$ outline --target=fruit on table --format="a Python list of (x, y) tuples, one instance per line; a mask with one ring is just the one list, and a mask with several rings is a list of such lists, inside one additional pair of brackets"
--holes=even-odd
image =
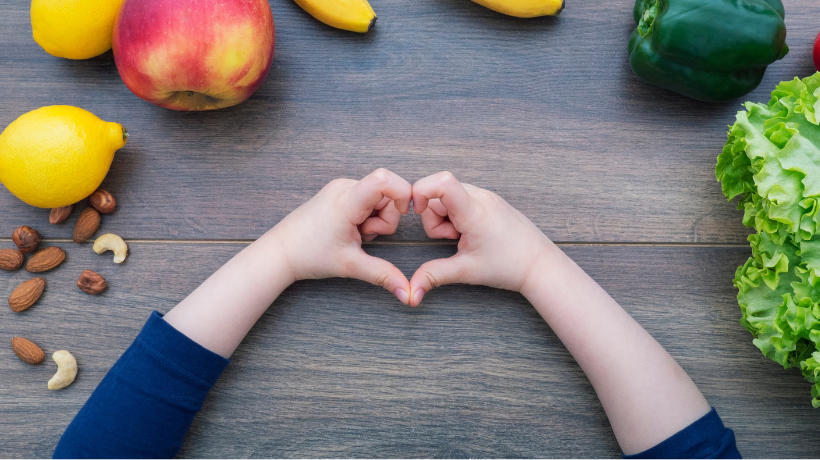
[(562, 11), (564, 7), (564, 0), (473, 0), (474, 2), (500, 13), (516, 17), (527, 18), (556, 15)]
[(328, 25), (337, 28), (354, 32), (365, 33), (369, 31), (375, 23), (377, 16), (370, 4), (365, 0), (294, 0), (298, 5), (315, 18)]
[(697, 100), (712, 102), (726, 101), (740, 97), (755, 89), (762, 79), (768, 65), (784, 57), (787, 53), (784, 9), (781, 0), (637, 0), (633, 12), (637, 27), (630, 38), (628, 48), (630, 65), (635, 74), (647, 82)]
[(0, 135), (0, 182), (13, 194), (26, 203), (36, 207), (53, 208), (71, 205), (87, 197), (97, 189), (109, 170), (115, 151), (125, 145), (128, 133), (119, 123), (106, 122), (86, 110), (71, 106), (60, 105), (43, 107), (24, 114), (11, 123)]
[(267, 0), (125, 0), (114, 27), (113, 47), (116, 66), (126, 86), (140, 98), (169, 109), (194, 111), (216, 109), (235, 105), (247, 99), (260, 87), (270, 68), (273, 57), (275, 41), (273, 16)]
[(47, 52), (55, 56), (71, 59), (88, 59), (108, 51), (112, 46), (112, 33), (115, 20), (123, 0), (32, 0), (30, 13), (34, 40)]

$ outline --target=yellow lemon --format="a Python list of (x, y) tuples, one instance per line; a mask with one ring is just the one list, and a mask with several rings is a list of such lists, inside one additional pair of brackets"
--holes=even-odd
[(115, 151), (125, 145), (128, 135), (121, 124), (104, 121), (88, 111), (76, 107), (63, 105), (43, 107), (24, 114), (11, 123), (0, 135), (0, 182), (13, 194), (26, 203), (40, 208), (54, 208), (73, 204), (87, 197), (97, 189), (109, 170)]
[(111, 49), (114, 24), (123, 0), (31, 0), (31, 20), (34, 40), (47, 52), (55, 56), (71, 59), (87, 59), (101, 54)]

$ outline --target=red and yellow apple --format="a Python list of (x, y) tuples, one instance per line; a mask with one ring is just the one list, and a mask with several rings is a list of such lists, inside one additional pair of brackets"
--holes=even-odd
[(126, 86), (139, 97), (154, 104), (171, 109), (193, 111), (216, 109), (235, 105), (247, 99), (259, 88), (269, 71), (274, 54), (275, 36), (273, 19), (268, 0), (125, 0), (115, 23), (113, 35), (113, 48), (116, 66)]

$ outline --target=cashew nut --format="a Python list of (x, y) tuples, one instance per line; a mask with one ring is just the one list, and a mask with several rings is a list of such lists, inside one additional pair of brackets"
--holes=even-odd
[(75, 358), (67, 350), (60, 350), (53, 353), (52, 358), (55, 362), (57, 364), (58, 370), (52, 378), (48, 382), (48, 390), (59, 390), (71, 384), (75, 379), (77, 372), (77, 363)]
[(97, 238), (93, 246), (93, 251), (98, 254), (101, 254), (106, 251), (109, 250), (113, 251), (115, 256), (113, 260), (116, 263), (122, 263), (126, 258), (128, 251), (128, 247), (121, 237), (111, 233), (106, 233)]

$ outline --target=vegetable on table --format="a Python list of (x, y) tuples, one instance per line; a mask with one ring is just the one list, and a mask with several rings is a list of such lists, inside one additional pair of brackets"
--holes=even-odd
[(815, 41), (815, 43), (813, 49), (813, 58), (815, 66), (815, 67), (819, 72), (820, 70), (820, 33), (819, 33)]
[(733, 283), (739, 292), (737, 297), (742, 315), (740, 322), (754, 337), (753, 342), (767, 357), (787, 368), (799, 368), (806, 379), (813, 384), (811, 391), (813, 407), (820, 408), (820, 129), (818, 125), (820, 86), (820, 72), (810, 77), (780, 83), (773, 92), (768, 104), (745, 102), (745, 110), (738, 113), (722, 152), (717, 158), (716, 173), (724, 194), (730, 200), (739, 196), (738, 208), (744, 210), (743, 223), (757, 231), (748, 237), (753, 255), (736, 271)]
[(755, 89), (761, 81), (768, 65), (784, 57), (788, 52), (782, 0), (637, 0), (633, 12), (637, 27), (631, 35), (628, 48), (630, 65), (636, 75), (647, 82), (697, 100), (711, 102), (727, 101), (744, 95)]

